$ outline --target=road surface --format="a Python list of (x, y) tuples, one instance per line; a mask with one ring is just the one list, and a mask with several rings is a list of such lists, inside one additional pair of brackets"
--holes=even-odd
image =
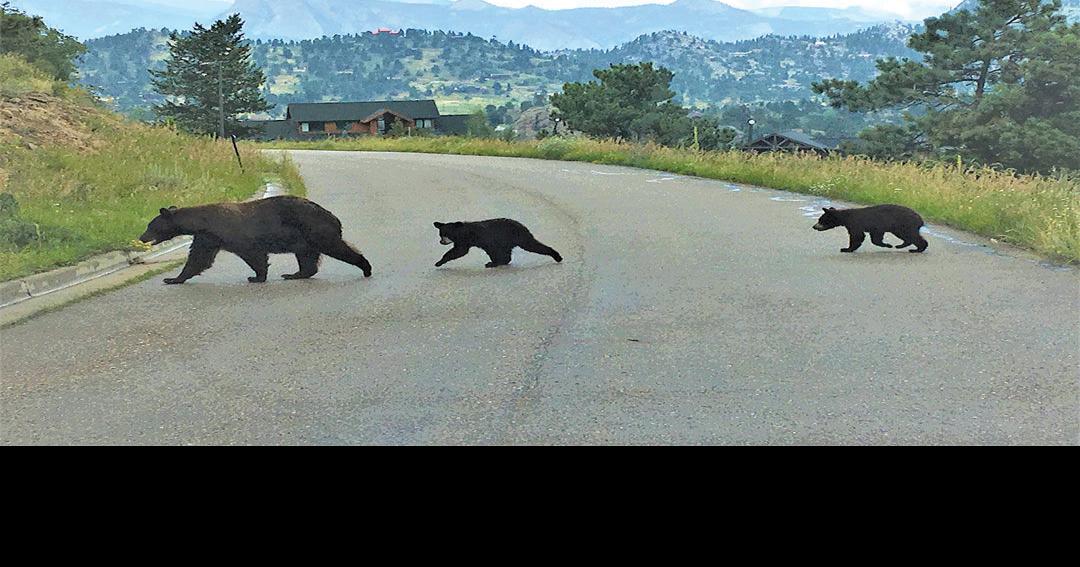
[[(365, 280), (356, 268), (325, 258), (317, 279), (288, 283), (279, 276), (296, 270), (292, 256), (272, 256), (270, 284), (247, 284), (248, 267), (224, 252), (211, 270), (182, 286), (164, 286), (159, 277), (2, 330), (2, 441), (6, 444), (615, 444), (630, 443), (803, 444), (1079, 444), (1080, 434), (1080, 277), (1075, 269), (1050, 266), (1020, 252), (990, 248), (961, 233), (932, 229), (928, 253), (919, 255), (865, 246), (854, 254), (839, 254), (848, 237), (842, 229), (820, 234), (810, 229), (823, 201), (810, 197), (634, 169), (517, 159), (393, 154), (294, 152), (312, 197), (343, 219), (346, 239), (360, 247), (374, 265), (375, 277)], [(444, 252), (432, 221), (517, 218), (567, 259), (562, 264), (517, 250), (512, 267), (488, 270), (482, 250), (437, 270), (434, 265)]]

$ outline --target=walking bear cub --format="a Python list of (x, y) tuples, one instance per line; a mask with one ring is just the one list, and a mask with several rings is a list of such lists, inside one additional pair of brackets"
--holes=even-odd
[(475, 222), (457, 222), (445, 223), (435, 222), (434, 226), (439, 229), (441, 245), (454, 245), (434, 266), (439, 267), (451, 261), (465, 256), (473, 246), (482, 248), (492, 260), (485, 266), (491, 268), (507, 265), (511, 262), (512, 249), (519, 247), (527, 251), (552, 257), (557, 263), (562, 261), (561, 255), (553, 249), (539, 242), (525, 226), (514, 220), (502, 218)]
[(850, 239), (849, 247), (840, 249), (842, 253), (853, 252), (859, 248), (868, 232), (874, 245), (886, 248), (895, 247), (883, 241), (884, 234), (889, 231), (904, 241), (894, 248), (901, 249), (912, 245), (916, 247), (908, 252), (923, 252), (928, 246), (928, 242), (918, 233), (924, 222), (920, 215), (910, 208), (896, 205), (879, 205), (865, 208), (841, 210), (829, 207), (823, 209), (824, 213), (813, 227), (816, 231), (824, 231), (843, 225), (848, 231)]
[(224, 203), (185, 208), (160, 209), (160, 215), (151, 221), (140, 240), (147, 243), (157, 244), (180, 235), (194, 235), (186, 265), (177, 277), (164, 279), (165, 284), (180, 284), (210, 268), (220, 249), (232, 252), (245, 261), (255, 272), (255, 276), (247, 278), (250, 283), (266, 282), (269, 253), (291, 253), (296, 255), (300, 271), (282, 277), (286, 279), (310, 278), (317, 273), (320, 257), (324, 254), (361, 268), (366, 278), (371, 276), (371, 266), (362, 254), (342, 239), (342, 225), (337, 217), (322, 207), (306, 199), (288, 196), (282, 196), (242, 203)]

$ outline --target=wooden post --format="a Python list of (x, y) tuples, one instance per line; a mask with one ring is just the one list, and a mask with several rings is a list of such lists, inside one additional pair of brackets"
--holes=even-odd
[(237, 141), (237, 137), (234, 133), (231, 137), (232, 143), (236, 157), (238, 161), (239, 166), (242, 172), (245, 170), (243, 166), (241, 156), (238, 147)]

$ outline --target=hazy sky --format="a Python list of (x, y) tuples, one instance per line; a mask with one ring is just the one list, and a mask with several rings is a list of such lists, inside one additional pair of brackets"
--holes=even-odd
[[(939, 14), (960, 3), (960, 0), (895, 0), (891, 1), (873, 0), (722, 0), (727, 4), (740, 8), (748, 9), (788, 5), (812, 6), (841, 8), (851, 6), (858, 6), (870, 10), (896, 13), (908, 18), (919, 19)], [(675, 0), (484, 0), (489, 3), (509, 7), (521, 7), (527, 5), (532, 5), (548, 9), (560, 9), (590, 6), (621, 6), (652, 3), (669, 3)], [(231, 4), (231, 0), (140, 0), (144, 2), (180, 6), (189, 5), (194, 2), (205, 5), (221, 4), (223, 10)]]

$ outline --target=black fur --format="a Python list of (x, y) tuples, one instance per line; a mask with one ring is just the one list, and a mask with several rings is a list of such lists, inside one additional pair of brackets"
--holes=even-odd
[(288, 196), (283, 196), (242, 203), (225, 203), (186, 208), (161, 209), (159, 216), (152, 220), (140, 241), (157, 244), (180, 235), (195, 235), (187, 262), (178, 277), (163, 280), (168, 284), (181, 284), (211, 267), (218, 252), (224, 250), (234, 253), (245, 261), (256, 273), (247, 279), (253, 283), (266, 282), (270, 253), (291, 253), (297, 256), (299, 272), (283, 276), (286, 280), (309, 278), (317, 273), (320, 256), (324, 254), (361, 268), (366, 278), (371, 276), (371, 266), (362, 254), (342, 239), (342, 227), (338, 218), (322, 207), (306, 199)]
[(487, 253), (492, 261), (485, 265), (490, 268), (507, 265), (511, 262), (512, 249), (519, 247), (527, 251), (552, 257), (557, 262), (562, 262), (562, 257), (557, 251), (539, 242), (525, 226), (514, 220), (502, 218), (475, 222), (459, 222), (445, 223), (435, 222), (434, 226), (439, 229), (442, 245), (454, 245), (435, 265), (439, 267), (451, 261), (465, 256), (472, 247), (479, 247)]
[(909, 252), (923, 252), (928, 246), (928, 242), (918, 233), (924, 222), (920, 215), (910, 208), (897, 205), (879, 205), (865, 208), (841, 210), (829, 207), (823, 209), (824, 213), (813, 228), (820, 231), (828, 230), (840, 226), (847, 227), (850, 239), (848, 248), (842, 248), (841, 252), (853, 252), (860, 247), (867, 233), (871, 234), (871, 242), (877, 246), (887, 248), (895, 247), (884, 242), (883, 237), (886, 232), (891, 232), (903, 241), (894, 248), (899, 249), (915, 245)]

